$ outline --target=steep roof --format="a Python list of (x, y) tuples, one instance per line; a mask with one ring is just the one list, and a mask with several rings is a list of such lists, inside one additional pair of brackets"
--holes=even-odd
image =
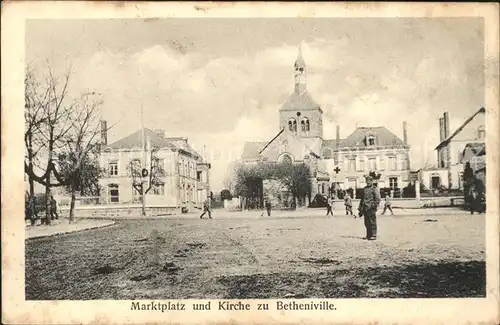
[[(108, 145), (109, 148), (116, 149), (127, 149), (142, 148), (142, 130), (139, 130), (127, 136)], [(166, 139), (159, 135), (151, 129), (145, 128), (144, 131), (145, 137), (150, 139), (152, 147), (163, 148), (167, 148), (174, 149), (177, 147)]]
[(463, 155), (461, 161), (462, 163), (470, 161), (473, 157), (482, 156), (486, 155), (485, 154), (485, 143), (468, 143), (465, 147), (463, 151)]
[(339, 142), (339, 146), (337, 145), (337, 141), (338, 140), (335, 139), (331, 140), (323, 140), (322, 145), (322, 153), (321, 151), (322, 156), (326, 159), (330, 159), (334, 157), (334, 152), (340, 148), (338, 147), (342, 147), (345, 140), (346, 139), (340, 139)]
[(456, 135), (462, 131), (465, 126), (471, 122), (478, 114), (485, 113), (485, 109), (486, 108), (482, 107), (477, 111), (470, 117), (450, 136), (446, 139), (441, 142), (435, 149), (436, 150), (444, 146), (448, 145), (448, 144)]
[(386, 128), (384, 127), (358, 127), (354, 132), (341, 142), (341, 148), (354, 147), (366, 147), (364, 140), (369, 133), (374, 134), (376, 139), (376, 146), (390, 147), (395, 146), (405, 146), (404, 142), (398, 137)]
[(264, 146), (268, 143), (266, 142), (245, 142), (241, 158), (245, 160), (261, 159), (259, 158), (261, 158), (260, 153), (260, 152)]
[(281, 108), (281, 110), (305, 110), (320, 109), (320, 107), (314, 100), (307, 90), (301, 93), (293, 92)]

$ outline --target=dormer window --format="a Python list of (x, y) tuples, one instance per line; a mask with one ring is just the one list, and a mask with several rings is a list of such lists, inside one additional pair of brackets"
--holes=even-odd
[(375, 146), (376, 144), (376, 139), (374, 135), (371, 134), (366, 137), (366, 145), (369, 146)]

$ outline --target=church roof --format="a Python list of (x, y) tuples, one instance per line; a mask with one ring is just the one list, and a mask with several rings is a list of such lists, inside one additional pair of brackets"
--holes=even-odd
[(320, 109), (320, 107), (314, 100), (310, 94), (306, 90), (301, 93), (293, 92), (281, 108), (281, 110), (305, 110)]
[(245, 160), (250, 160), (259, 159), (261, 158), (260, 154), (261, 150), (265, 147), (268, 142), (246, 142), (243, 149), (242, 156), (241, 158)]
[(348, 148), (356, 147), (360, 148), (362, 147), (366, 147), (365, 140), (366, 136), (370, 133), (374, 135), (376, 139), (376, 146), (390, 147), (393, 146), (405, 146), (405, 143), (399, 138), (385, 127), (359, 127), (345, 139), (341, 142), (341, 148)]
[[(127, 149), (142, 148), (142, 130), (139, 130), (127, 136), (108, 145), (109, 148), (116, 149)], [(177, 147), (166, 139), (162, 137), (152, 130), (145, 127), (144, 132), (145, 137), (150, 139), (152, 147), (165, 148), (169, 148), (173, 149)]]

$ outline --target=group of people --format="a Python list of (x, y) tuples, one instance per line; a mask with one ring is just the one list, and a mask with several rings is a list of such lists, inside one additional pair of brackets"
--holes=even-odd
[[(366, 235), (365, 239), (372, 240), (376, 240), (377, 236), (377, 230), (376, 213), (381, 201), (380, 189), (375, 185), (371, 176), (366, 177), (367, 186), (363, 190), (363, 194), (362, 194), (358, 209), (358, 215), (353, 213), (353, 209), (352, 199), (349, 193), (345, 193), (344, 200), (345, 211), (346, 215), (352, 215), (355, 219), (363, 217), (366, 230)], [(389, 210), (392, 216), (394, 214), (392, 208), (391, 195), (386, 193), (384, 200), (384, 208), (382, 214), (383, 215)], [(333, 196), (328, 196), (326, 205), (327, 211), (327, 216), (332, 215), (333, 217), (334, 201)]]
[[(31, 220), (33, 225), (37, 218), (39, 218), (38, 216), (38, 212), (37, 207), (35, 201), (35, 199), (31, 198), (29, 194), (26, 193), (25, 200), (25, 220)], [(53, 196), (51, 194), (50, 199), (50, 203), (48, 207), (51, 220), (58, 219), (59, 219), (59, 216), (57, 212), (57, 202)]]

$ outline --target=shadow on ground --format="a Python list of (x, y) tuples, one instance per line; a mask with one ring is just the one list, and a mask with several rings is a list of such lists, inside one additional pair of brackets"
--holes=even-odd
[(225, 298), (240, 299), (267, 298), (398, 298), (424, 298), (485, 297), (485, 263), (476, 261), (470, 262), (446, 262), (434, 264), (424, 264), (390, 267), (340, 270), (308, 274), (304, 273), (258, 274), (251, 275), (218, 277), (218, 282), (226, 288)]

